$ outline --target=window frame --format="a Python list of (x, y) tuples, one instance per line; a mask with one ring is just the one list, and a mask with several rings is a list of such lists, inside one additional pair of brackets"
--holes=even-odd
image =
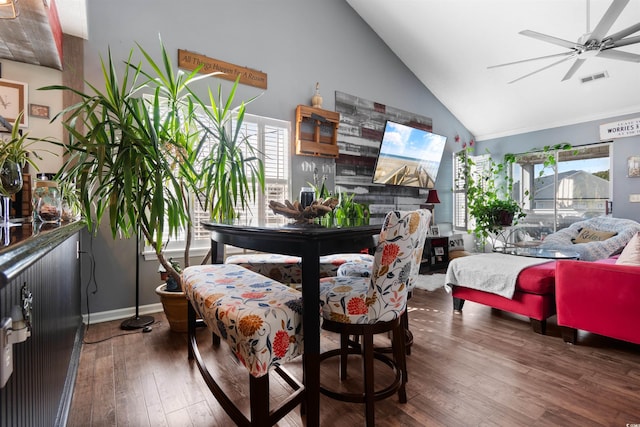
[[(557, 231), (571, 222), (565, 221), (561, 225), (558, 204), (558, 200), (562, 199), (559, 195), (559, 183), (558, 176), (564, 172), (559, 172), (559, 165), (566, 162), (603, 158), (608, 158), (608, 196), (605, 201), (604, 213), (608, 212), (613, 192), (612, 157), (612, 141), (605, 141), (596, 143), (573, 146), (565, 149), (560, 148), (535, 150), (525, 153), (515, 154), (516, 160), (512, 166), (512, 173), (515, 181), (519, 181), (519, 188), (513, 189), (520, 202), (524, 203), (526, 215), (535, 214), (540, 214), (546, 209), (536, 207), (537, 202), (534, 195), (527, 194), (527, 192), (535, 191), (536, 181), (541, 179), (540, 172), (535, 170), (535, 165), (544, 165), (546, 159), (552, 157), (555, 161), (543, 167), (542, 172), (550, 167), (553, 172), (553, 196), (551, 207), (553, 211), (552, 232)], [(523, 169), (519, 177), (515, 177), (513, 168), (519, 167), (523, 158), (534, 167), (527, 171)], [(575, 197), (569, 200), (589, 200)], [(576, 216), (576, 221), (587, 218), (580, 218)], [(527, 179), (529, 184), (524, 184)], [(539, 161), (535, 162), (537, 157)], [(584, 172), (584, 169), (578, 170)], [(547, 177), (552, 175), (543, 175)]]
[[(240, 216), (254, 217), (256, 213), (251, 209), (258, 209), (257, 216), (264, 216), (268, 218), (275, 215), (268, 210), (269, 195), (274, 193), (269, 191), (270, 185), (284, 187), (280, 194), (283, 203), (285, 199), (290, 199), (291, 189), (291, 125), (290, 121), (249, 114), (244, 114), (243, 127), (256, 126), (256, 134), (249, 136), (250, 140), (256, 139), (257, 151), (262, 155), (262, 159), (265, 164), (265, 192), (258, 192), (254, 205), (247, 208), (251, 210), (250, 215), (246, 209)], [(264, 141), (270, 133), (264, 130), (271, 126), (286, 135), (275, 137), (281, 139), (275, 144), (279, 145), (280, 151), (274, 162), (278, 163), (283, 176), (273, 177), (268, 176), (268, 158), (270, 153), (266, 149), (268, 144)], [(192, 235), (190, 251), (190, 257), (202, 257), (207, 254), (211, 246), (210, 233), (196, 223)], [(185, 232), (182, 231), (177, 238), (166, 239), (164, 252), (167, 256), (181, 259), (184, 255), (185, 239)], [(190, 215), (198, 222), (209, 218), (206, 210), (199, 209), (197, 202), (193, 199), (193, 195), (190, 195), (194, 209)], [(151, 246), (145, 243), (142, 253), (145, 260), (158, 261), (155, 252)], [(231, 126), (235, 126), (236, 121), (232, 120)]]
[[(511, 166), (510, 174), (519, 185), (514, 187), (512, 196), (520, 201), (528, 214), (536, 210), (531, 207), (533, 202), (526, 192), (522, 171), (517, 178), (513, 168), (519, 167), (518, 159), (529, 155), (533, 161), (537, 156), (540, 160), (539, 164), (543, 164), (545, 156), (547, 158), (551, 155), (560, 162), (574, 160), (604, 157), (609, 157), (609, 195), (605, 212), (610, 213), (609, 208), (613, 192), (612, 155), (612, 141), (604, 141), (595, 143), (575, 146), (565, 150), (561, 149), (550, 150), (543, 148), (535, 149), (525, 153), (515, 154), (516, 160)], [(467, 209), (466, 187), (467, 183), (464, 167), (466, 162), (464, 157), (470, 155), (468, 151), (462, 150), (453, 154), (453, 221), (455, 230), (468, 232), (473, 226), (473, 219), (469, 217)], [(557, 188), (554, 192), (553, 205), (553, 232), (557, 231), (558, 227), (557, 198)], [(482, 158), (489, 155), (471, 156), (475, 164), (469, 173), (473, 174), (482, 166), (483, 162)], [(581, 155), (576, 158), (570, 158), (575, 150), (594, 151), (592, 156)], [(557, 185), (558, 168), (551, 164), (554, 169), (554, 185)], [(531, 182), (539, 178), (534, 171), (529, 171)], [(598, 156), (598, 151), (603, 152), (604, 146), (607, 151), (607, 156)], [(527, 222), (526, 217), (522, 222)]]

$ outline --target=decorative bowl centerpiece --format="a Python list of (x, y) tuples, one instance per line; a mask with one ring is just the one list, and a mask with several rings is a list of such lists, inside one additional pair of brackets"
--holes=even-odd
[(299, 201), (295, 201), (292, 203), (287, 200), (283, 203), (275, 201), (270, 201), (269, 205), (274, 213), (296, 220), (296, 222), (310, 222), (325, 215), (333, 210), (339, 203), (338, 199), (331, 197), (324, 199), (313, 200), (310, 205), (305, 207), (302, 206)]

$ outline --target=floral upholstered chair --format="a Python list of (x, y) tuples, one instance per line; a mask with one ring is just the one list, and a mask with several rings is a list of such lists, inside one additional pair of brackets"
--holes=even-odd
[[(373, 257), (362, 259), (357, 262), (349, 261), (340, 265), (337, 271), (337, 276), (342, 277), (346, 276), (357, 277), (371, 277), (374, 261)], [(408, 292), (407, 299), (410, 299), (419, 273), (422, 256), (427, 234), (426, 232), (419, 235), (418, 251), (416, 254), (417, 262), (413, 264), (411, 273), (409, 276), (407, 287)], [(407, 355), (410, 355), (410, 349), (413, 342), (413, 336), (409, 329), (409, 322), (408, 313), (406, 309), (401, 318), (402, 323), (405, 330), (406, 340), (406, 349)], [(388, 348), (379, 348), (378, 351), (388, 351)]]
[[(321, 310), (323, 318), (323, 329), (339, 333), (341, 337), (341, 348), (323, 353), (320, 360), (339, 355), (341, 359), (340, 379), (346, 379), (347, 354), (361, 354), (363, 359), (365, 386), (364, 393), (343, 393), (321, 386), (321, 391), (330, 397), (340, 400), (365, 403), (367, 426), (374, 426), (374, 401), (397, 392), (401, 403), (406, 403), (405, 383), (407, 378), (405, 356), (405, 335), (401, 319), (406, 310), (409, 283), (417, 276), (431, 213), (426, 210), (412, 211), (393, 211), (386, 216), (375, 252), (370, 277), (358, 277), (348, 276), (323, 278), (320, 285)], [(393, 384), (382, 390), (374, 390), (373, 357), (383, 361), (395, 370), (396, 378)], [(392, 331), (393, 359), (373, 350), (373, 335)], [(350, 341), (349, 336), (362, 336), (362, 344)]]

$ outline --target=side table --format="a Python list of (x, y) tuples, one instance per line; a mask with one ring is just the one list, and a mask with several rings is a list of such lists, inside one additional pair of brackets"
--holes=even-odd
[(424, 247), (420, 271), (424, 272), (440, 270), (446, 270), (449, 262), (449, 238), (446, 236), (427, 236)]

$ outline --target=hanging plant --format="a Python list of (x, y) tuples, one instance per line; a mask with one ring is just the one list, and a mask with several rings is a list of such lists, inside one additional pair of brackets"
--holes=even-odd
[(476, 164), (469, 152), (470, 148), (468, 148), (464, 158), (464, 174), (466, 181), (467, 205), (468, 213), (475, 221), (475, 225), (471, 232), (480, 240), (484, 242), (490, 236), (499, 233), (504, 227), (517, 224), (519, 220), (526, 216), (521, 204), (511, 197), (513, 186), (513, 179), (510, 173), (510, 167), (515, 161), (515, 154), (506, 154), (501, 162), (496, 162), (493, 158), (489, 157), (488, 163), (485, 168), (473, 175), (472, 171)]

